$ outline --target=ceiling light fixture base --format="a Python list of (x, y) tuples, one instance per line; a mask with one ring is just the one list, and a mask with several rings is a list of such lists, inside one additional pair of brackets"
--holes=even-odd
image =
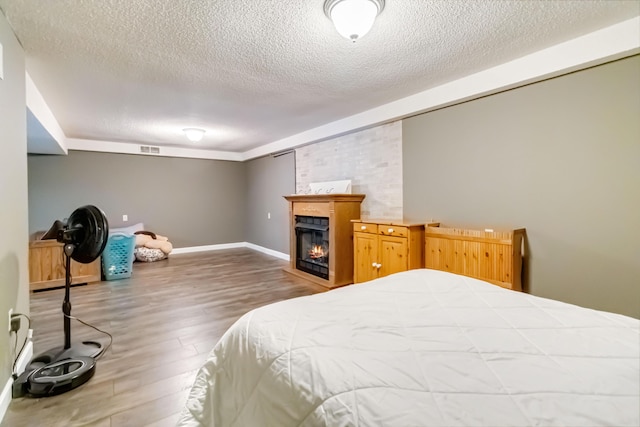
[[(330, 19), (331, 19), (331, 11), (334, 6), (338, 3), (339, 3), (345, 0), (326, 0), (324, 4), (324, 12), (326, 16)], [(374, 4), (375, 4), (378, 10), (378, 15), (382, 12), (385, 6), (385, 0), (367, 0), (369, 1)]]

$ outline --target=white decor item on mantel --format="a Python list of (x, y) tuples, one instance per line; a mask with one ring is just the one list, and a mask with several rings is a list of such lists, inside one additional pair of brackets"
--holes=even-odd
[(305, 194), (352, 194), (351, 184), (351, 180), (340, 180), (338, 181), (334, 181), (314, 183), (309, 184), (310, 190)]

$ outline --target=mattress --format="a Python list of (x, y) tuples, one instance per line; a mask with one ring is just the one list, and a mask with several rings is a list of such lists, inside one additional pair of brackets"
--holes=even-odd
[(312, 296), (293, 299), (259, 308), (244, 315), (225, 333), (199, 371), (179, 421), (180, 426), (617, 426), (640, 426), (640, 357), (639, 320), (628, 317), (589, 309), (508, 290), (474, 279), (437, 270), (414, 270)]

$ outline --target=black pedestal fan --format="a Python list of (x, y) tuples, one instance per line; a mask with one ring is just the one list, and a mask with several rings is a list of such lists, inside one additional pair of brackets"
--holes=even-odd
[(66, 224), (56, 221), (51, 229), (45, 234), (51, 237), (55, 235), (56, 240), (64, 244), (64, 250), (66, 267), (65, 282), (65, 293), (62, 308), (64, 319), (64, 345), (49, 350), (34, 358), (27, 369), (14, 383), (14, 396), (26, 393), (38, 396), (54, 395), (66, 392), (88, 381), (95, 373), (95, 360), (105, 351), (105, 346), (97, 341), (71, 342), (71, 304), (70, 300), (71, 276), (71, 259), (81, 263), (91, 263), (101, 255), (107, 243), (108, 237), (108, 222), (103, 212), (95, 206), (87, 205), (75, 210), (70, 216)]

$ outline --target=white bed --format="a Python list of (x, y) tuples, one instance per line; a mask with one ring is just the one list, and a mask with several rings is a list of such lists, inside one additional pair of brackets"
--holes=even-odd
[(487, 282), (440, 271), (422, 269), (401, 273), (367, 283), (273, 304), (247, 313), (225, 333), (198, 374), (178, 425), (183, 426), (472, 426), (640, 426), (640, 321), (629, 317), (587, 309), (500, 288)]

